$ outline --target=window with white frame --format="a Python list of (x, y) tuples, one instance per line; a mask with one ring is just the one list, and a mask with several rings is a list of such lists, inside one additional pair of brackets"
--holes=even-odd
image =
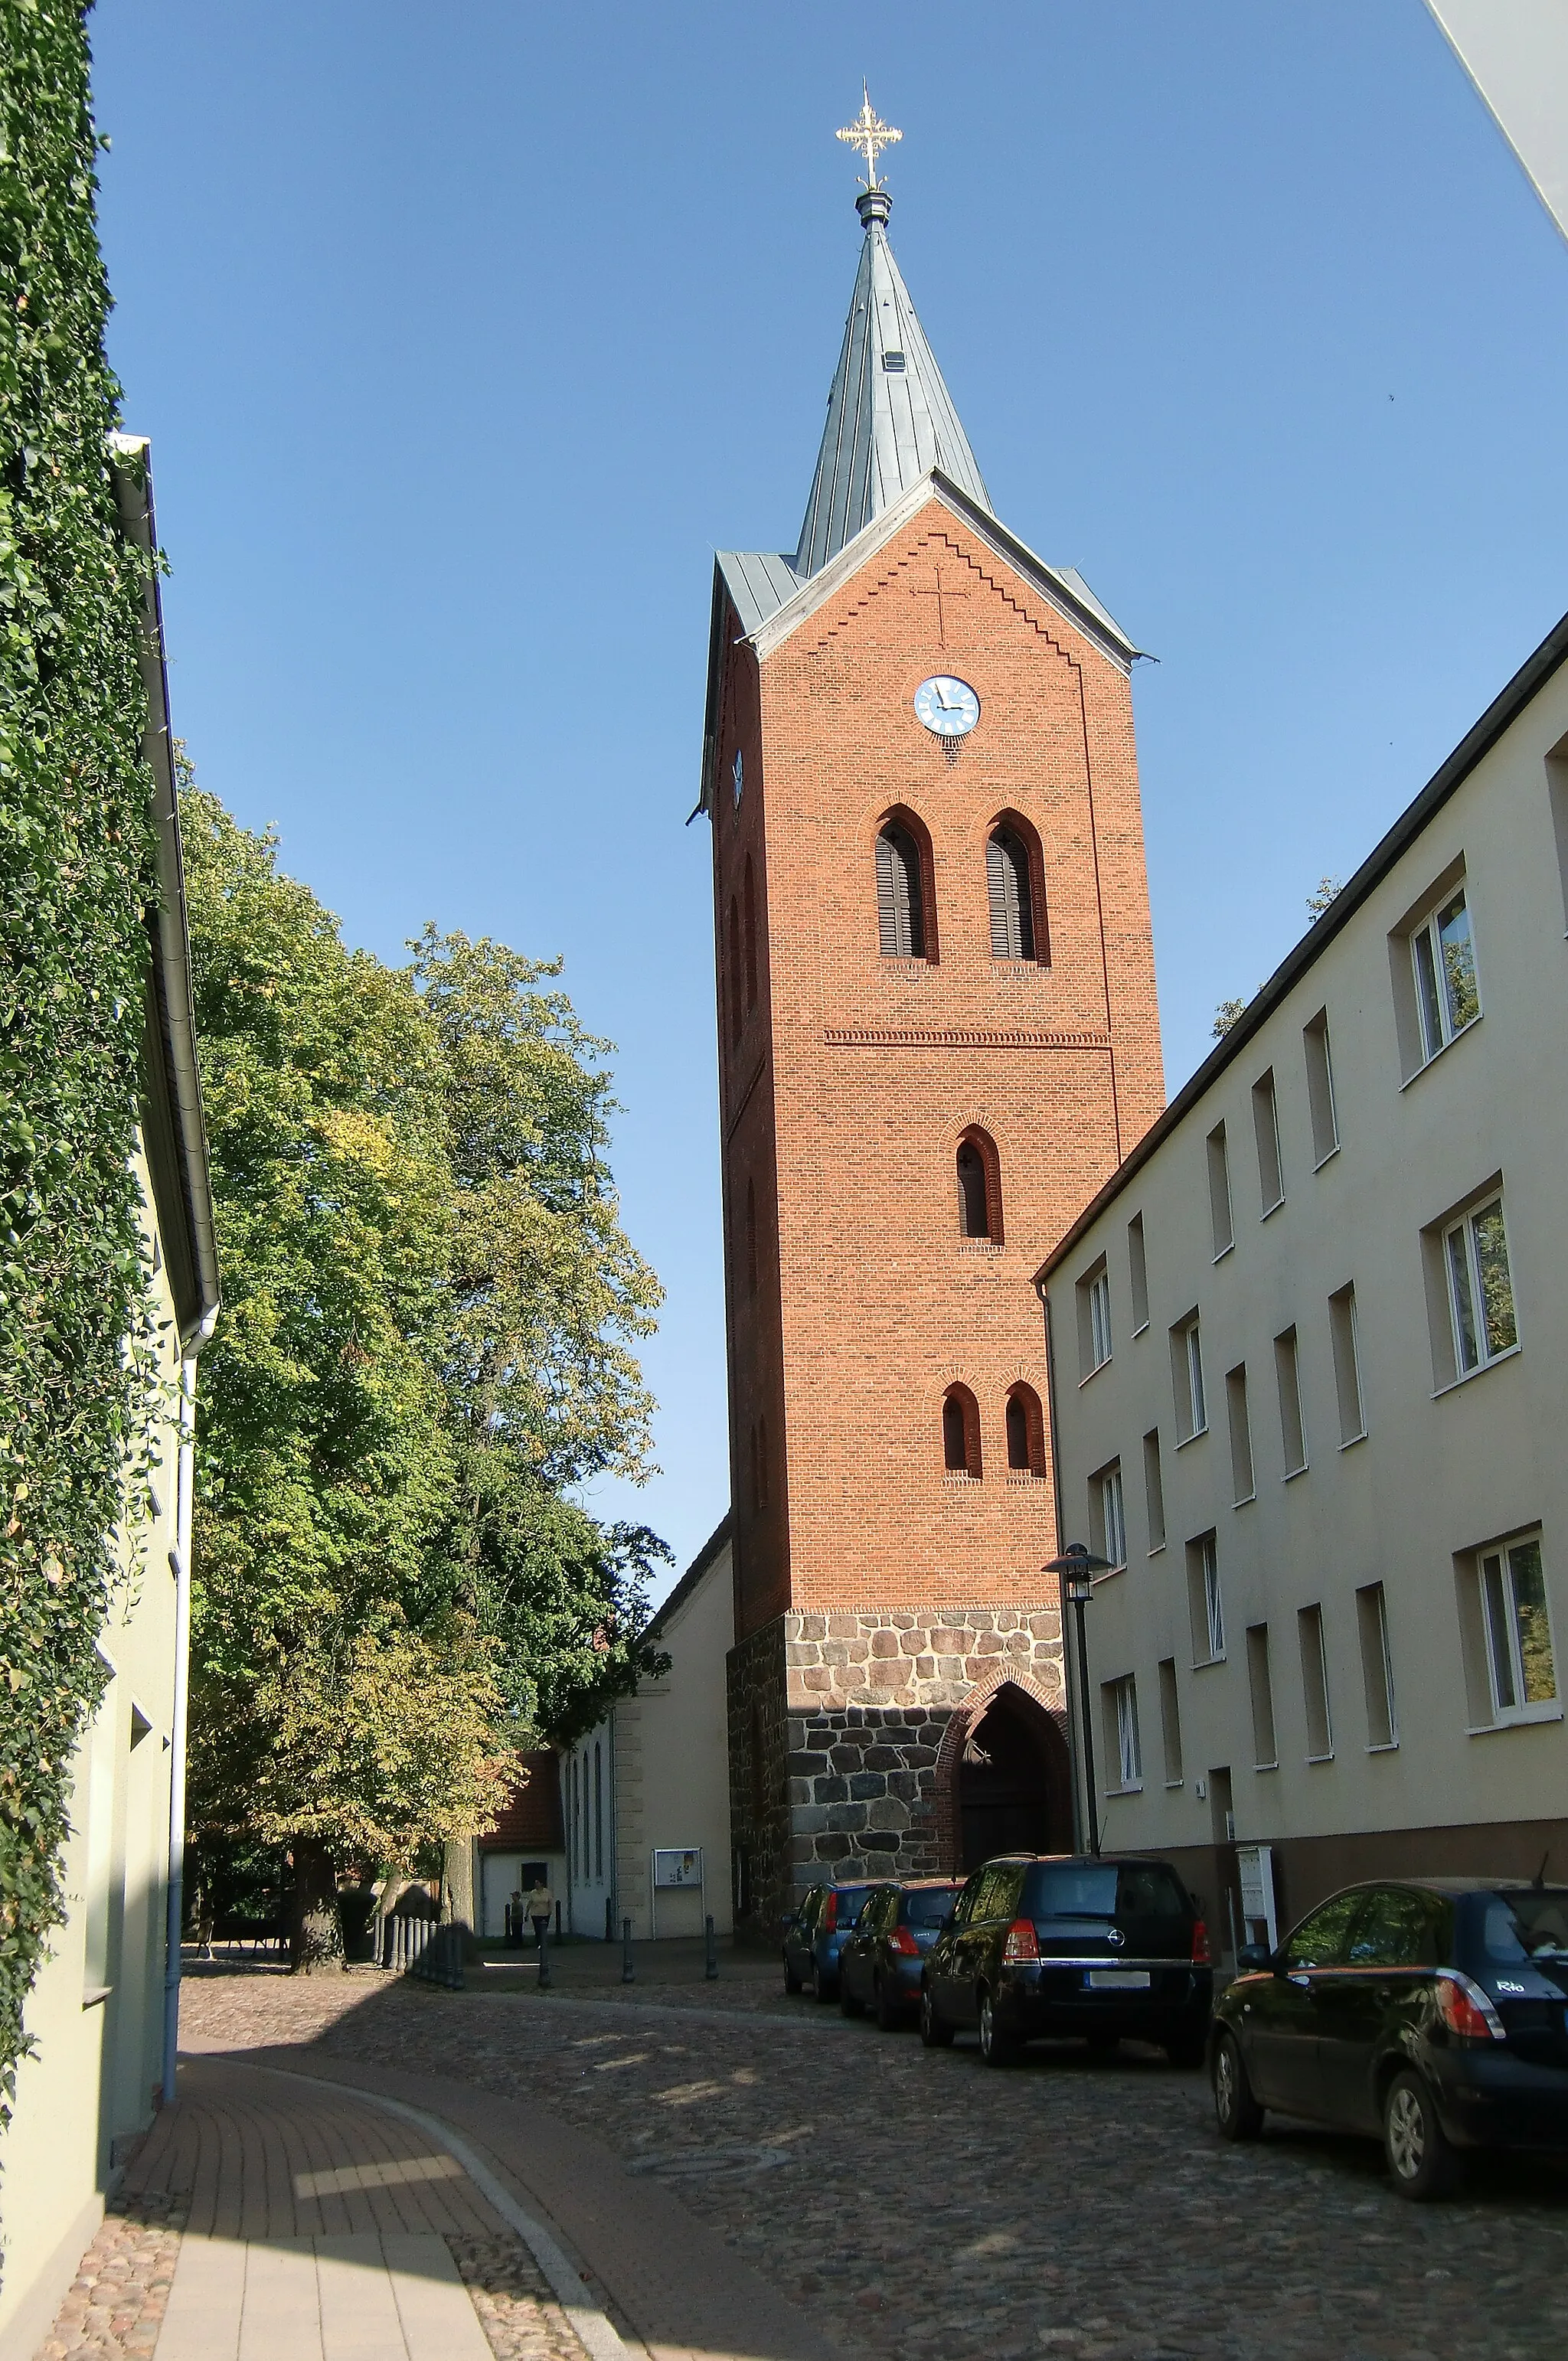
[(1113, 1744), (1120, 1789), (1138, 1789), (1144, 1783), (1135, 1676), (1130, 1675), (1104, 1685), (1103, 1695), (1108, 1743)]
[(1122, 1469), (1119, 1460), (1106, 1469), (1098, 1478), (1100, 1496), (1101, 1523), (1103, 1535), (1103, 1554), (1112, 1567), (1121, 1568), (1126, 1562), (1125, 1520)]
[(1339, 1149), (1339, 1138), (1327, 1014), (1325, 1008), (1302, 1029), (1308, 1080), (1310, 1114), (1313, 1143), (1314, 1169), (1321, 1169)]
[(1482, 1614), (1494, 1719), (1498, 1722), (1524, 1719), (1556, 1702), (1557, 1691), (1540, 1533), (1478, 1552)]
[(1379, 1581), (1356, 1589), (1356, 1602), (1368, 1734), (1368, 1752), (1388, 1751), (1398, 1742), (1384, 1585)]
[(1498, 1194), (1450, 1225), (1443, 1233), (1443, 1256), (1457, 1376), (1466, 1376), (1517, 1347), (1518, 1335), (1502, 1201)]
[(1412, 930), (1409, 939), (1423, 1060), (1429, 1060), (1481, 1015), (1470, 916), (1463, 886)]
[(1081, 1378), (1089, 1378), (1112, 1358), (1112, 1339), (1109, 1279), (1104, 1257), (1078, 1281), (1076, 1287)]
[(1179, 1443), (1191, 1440), (1207, 1430), (1199, 1315), (1195, 1312), (1171, 1329), (1172, 1372), (1177, 1412)]
[(1187, 1565), (1190, 1614), (1194, 1666), (1223, 1661), (1225, 1654), (1225, 1634), (1215, 1533), (1212, 1531), (1187, 1543)]

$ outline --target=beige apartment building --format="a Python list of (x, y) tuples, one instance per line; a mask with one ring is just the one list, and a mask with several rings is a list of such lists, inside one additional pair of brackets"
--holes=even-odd
[(1568, 618), (1504, 690), (1080, 1217), (1037, 1275), (1048, 1314), (1060, 1535), (1109, 1560), (1085, 1613), (1096, 1813), (1104, 1846), (1168, 1855), (1204, 1896), (1221, 1950), (1281, 1927), (1337, 1885), (1371, 1873), (1568, 1871)]

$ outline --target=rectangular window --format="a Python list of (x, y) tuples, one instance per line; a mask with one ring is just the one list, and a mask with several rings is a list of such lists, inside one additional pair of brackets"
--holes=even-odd
[(1252, 1105), (1259, 1172), (1261, 1217), (1266, 1218), (1285, 1200), (1274, 1072), (1272, 1068), (1252, 1086)]
[(1267, 1624), (1249, 1626), (1246, 1632), (1247, 1659), (1254, 1744), (1254, 1768), (1261, 1770), (1277, 1767), (1277, 1754), (1270, 1670)]
[(1494, 1719), (1499, 1723), (1527, 1719), (1557, 1700), (1554, 1664), (1539, 1533), (1478, 1552), (1482, 1618)]
[(1409, 940), (1422, 1062), (1428, 1062), (1481, 1015), (1470, 918), (1463, 885), (1411, 930)]
[(1212, 1532), (1187, 1543), (1187, 1563), (1190, 1612), (1194, 1665), (1222, 1661), (1225, 1653), (1225, 1638), (1215, 1534)]
[(1202, 1373), (1199, 1316), (1195, 1312), (1173, 1327), (1170, 1334), (1179, 1444), (1208, 1430)]
[(1274, 1345), (1285, 1476), (1287, 1479), (1303, 1471), (1308, 1466), (1299, 1384), (1297, 1332), (1293, 1326), (1276, 1337)]
[(1109, 1283), (1104, 1257), (1076, 1283), (1081, 1378), (1086, 1379), (1111, 1359), (1112, 1346)]
[(1502, 1202), (1499, 1194), (1453, 1224), (1443, 1232), (1443, 1250), (1456, 1376), (1467, 1375), (1515, 1348), (1518, 1337)]
[(1182, 1746), (1176, 1664), (1174, 1658), (1161, 1660), (1158, 1668), (1164, 1776), (1167, 1786), (1179, 1786), (1183, 1780)]
[(1225, 1126), (1221, 1123), (1208, 1137), (1207, 1152), (1213, 1258), (1217, 1263), (1234, 1246), (1234, 1227), (1231, 1202)]
[(1398, 1736), (1384, 1587), (1381, 1581), (1357, 1588), (1356, 1600), (1369, 1751), (1387, 1750), (1398, 1743)]
[(1347, 1285), (1330, 1297), (1330, 1323), (1342, 1449), (1365, 1436), (1365, 1427), (1359, 1369), (1354, 1285)]
[(1232, 1464), (1234, 1505), (1239, 1506), (1255, 1498), (1245, 1369), (1245, 1365), (1239, 1365), (1226, 1375), (1226, 1394)]
[(1128, 1226), (1129, 1279), (1134, 1335), (1139, 1334), (1149, 1324), (1146, 1264), (1143, 1217), (1140, 1213), (1133, 1218)]
[(1143, 1452), (1149, 1555), (1155, 1554), (1166, 1546), (1166, 1528), (1158, 1430), (1148, 1431), (1143, 1440)]
[(1113, 1568), (1124, 1567), (1126, 1562), (1124, 1504), (1121, 1466), (1117, 1461), (1099, 1477), (1100, 1521), (1103, 1536), (1102, 1554)]
[(1306, 1060), (1310, 1115), (1313, 1143), (1314, 1169), (1321, 1169), (1340, 1148), (1327, 1016), (1325, 1008), (1304, 1027), (1303, 1039)]
[(1124, 1791), (1140, 1788), (1144, 1781), (1138, 1724), (1135, 1677), (1130, 1675), (1102, 1686), (1102, 1697), (1107, 1751), (1117, 1766), (1119, 1786)]
[(1299, 1610), (1298, 1621), (1309, 1761), (1318, 1762), (1331, 1759), (1333, 1752), (1322, 1611), (1320, 1604)]

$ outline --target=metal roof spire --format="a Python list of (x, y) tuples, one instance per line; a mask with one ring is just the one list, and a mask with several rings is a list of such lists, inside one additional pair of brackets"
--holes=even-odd
[(794, 565), (802, 578), (817, 574), (862, 527), (935, 467), (989, 512), (990, 497), (886, 238), (892, 197), (876, 175), (876, 156), (903, 135), (877, 118), (863, 85), (863, 110), (837, 137), (863, 154), (868, 168), (857, 203), (865, 238), (810, 498)]

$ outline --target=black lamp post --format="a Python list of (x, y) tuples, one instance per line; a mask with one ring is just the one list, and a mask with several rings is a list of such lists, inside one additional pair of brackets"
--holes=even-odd
[(1059, 1576), (1063, 1598), (1074, 1608), (1076, 1621), (1076, 1649), (1080, 1679), (1080, 1723), (1086, 1797), (1088, 1849), (1092, 1855), (1099, 1856), (1098, 1814), (1096, 1806), (1091, 1717), (1091, 1694), (1087, 1663), (1084, 1609), (1091, 1595), (1093, 1574), (1111, 1570), (1110, 1562), (1091, 1553), (1083, 1543), (1069, 1543), (1062, 1555), (1047, 1564), (1042, 1570)]

